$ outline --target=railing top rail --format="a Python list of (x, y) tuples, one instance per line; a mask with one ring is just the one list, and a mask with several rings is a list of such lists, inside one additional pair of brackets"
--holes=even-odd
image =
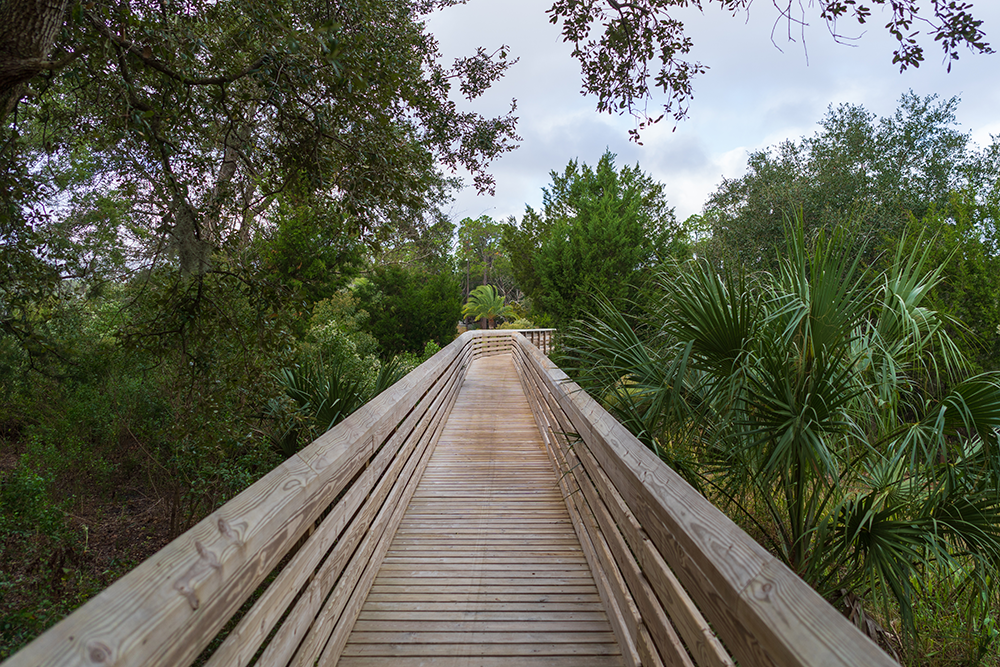
[[(888, 667), (897, 663), (778, 559), (771, 555), (643, 444), (524, 337), (516, 334), (514, 338), (595, 458), (641, 524), (642, 529), (697, 602), (722, 639), (743, 664), (772, 664), (784, 667), (825, 665)], [(756, 652), (766, 651), (767, 659), (757, 659)]]
[(36, 667), (40, 665), (113, 665), (188, 664), (216, 634), (266, 576), (361, 469), (433, 383), (445, 373), (459, 372), (454, 363), (477, 334), (464, 334), (370, 402), (291, 457), (40, 636), (4, 663), (4, 667)]

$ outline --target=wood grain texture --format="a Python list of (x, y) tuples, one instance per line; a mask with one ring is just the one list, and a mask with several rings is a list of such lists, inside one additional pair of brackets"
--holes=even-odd
[(591, 567), (620, 645), (623, 649), (623, 661), (630, 666), (645, 664), (651, 667), (657, 667), (662, 664), (657, 651), (650, 642), (643, 642), (642, 620), (626, 585), (588, 506), (581, 495), (580, 478), (566, 455), (571, 451), (570, 436), (557, 405), (546, 400), (537, 381), (523, 365), (523, 360), (515, 349), (514, 359), (524, 390), (554, 466), (559, 473), (560, 484), (581, 543)]
[[(285, 622), (287, 626), (267, 648), (268, 658), (283, 663), (277, 656), (284, 655), (285, 662), (304, 631), (294, 627), (305, 618), (312, 618), (306, 610), (318, 597), (327, 595), (323, 582), (335, 580), (343, 566), (347, 543), (356, 544), (374, 516), (373, 503), (381, 503), (416, 443), (420, 434), (432, 420), (441, 420), (448, 410), (448, 395), (458, 389), (460, 374), (450, 373), (440, 377), (431, 392), (435, 397), (433, 401), (423, 401), (414, 408), (314, 532), (207, 662), (207, 667), (248, 664), (279, 620), (288, 610), (289, 604), (301, 592), (296, 608)], [(335, 542), (338, 546), (326, 557)], [(357, 513), (363, 502), (367, 508)], [(377, 485), (383, 491), (373, 491)]]
[(394, 537), (337, 664), (346, 665), (466, 664), (622, 665), (621, 654), (572, 525), (553, 470), (511, 364), (508, 339), (503, 345), (482, 345), (480, 358), (471, 364), (456, 405)]
[[(524, 384), (529, 386), (528, 393), (542, 404), (538, 408), (558, 422), (558, 431), (546, 422), (540, 422), (540, 428), (554, 430), (551, 439), (562, 447), (560, 456), (565, 457), (564, 474), (575, 477), (595, 517), (640, 611), (643, 622), (667, 664), (690, 665), (689, 651), (697, 664), (718, 667), (729, 667), (733, 664), (709, 626), (667, 566), (652, 547), (635, 518), (591, 455), (585, 442), (576, 438), (570, 447), (569, 439), (559, 433), (573, 433), (574, 427), (554, 398), (544, 388), (537, 369), (528, 362), (520, 348), (515, 348), (515, 359), (523, 359), (517, 365)], [(635, 638), (637, 645), (643, 642), (638, 636), (644, 631), (637, 628)], [(675, 626), (683, 632), (685, 643), (677, 637)]]
[(893, 665), (897, 664), (782, 564), (775, 559), (661, 461), (545, 357), (521, 337), (515, 336), (516, 344), (573, 425), (650, 540), (741, 665)]
[[(259, 665), (394, 665), (488, 666), (504, 664), (588, 667), (674, 664), (719, 667), (744, 666), (895, 665), (891, 659), (649, 451), (518, 332), (474, 331), (463, 335), (369, 404), (280, 466), (4, 663), (4, 667), (47, 665), (189, 665), (280, 562), (284, 568), (210, 660), (209, 667), (246, 664), (257, 653)], [(548, 352), (552, 332), (526, 332)]]

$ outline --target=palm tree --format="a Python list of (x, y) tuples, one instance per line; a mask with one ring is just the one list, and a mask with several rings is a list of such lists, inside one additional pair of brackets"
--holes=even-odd
[(509, 317), (514, 313), (511, 306), (505, 303), (505, 300), (492, 285), (480, 285), (472, 291), (467, 302), (464, 306), (462, 311), (463, 315), (471, 315), (477, 319), (487, 319), (487, 328), (494, 328), (494, 322), (497, 317)]
[(973, 587), (983, 604), (975, 612), (985, 615), (996, 602), (1000, 557), (1000, 460), (1000, 377), (996, 372), (974, 375), (947, 330), (957, 325), (921, 304), (941, 272), (925, 267), (926, 253), (904, 253), (902, 240), (891, 267), (880, 274), (860, 268), (842, 234), (816, 240), (814, 253), (807, 253), (801, 226), (789, 230), (788, 252), (777, 275), (718, 272), (706, 263), (691, 262), (658, 282), (659, 301), (649, 305), (649, 329), (636, 333), (612, 304), (603, 301), (594, 317), (571, 328), (565, 339), (565, 361), (582, 385), (601, 398), (613, 414), (824, 596), (847, 606), (861, 626), (873, 634), (878, 627), (864, 612), (878, 601), (892, 604), (912, 637), (914, 587), (935, 577)]

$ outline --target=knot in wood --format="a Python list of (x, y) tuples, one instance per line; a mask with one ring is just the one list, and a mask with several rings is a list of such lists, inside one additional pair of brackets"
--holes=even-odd
[(112, 660), (112, 649), (102, 642), (98, 641), (93, 641), (87, 644), (87, 656), (89, 661), (94, 664), (109, 664)]

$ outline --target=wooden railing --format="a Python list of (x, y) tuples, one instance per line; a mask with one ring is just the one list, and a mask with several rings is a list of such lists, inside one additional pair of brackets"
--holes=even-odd
[(554, 350), (554, 336), (556, 329), (549, 329), (535, 329), (513, 330), (514, 332), (522, 334), (529, 342), (540, 350), (543, 354), (548, 355)]
[(524, 389), (559, 475), (560, 483), (575, 527), (621, 645), (626, 665), (692, 665), (720, 667), (728, 665), (782, 667), (807, 666), (886, 666), (897, 664), (790, 570), (759, 545), (658, 458), (522, 336), (514, 336), (512, 352)]
[(468, 331), (412, 373), (277, 468), (12, 657), (5, 666), (78, 665), (248, 665), (328, 665), (338, 657), (455, 400), (468, 364), (477, 357), (511, 353), (555, 465), (574, 523), (596, 578), (628, 665), (688, 664), (731, 665), (730, 654), (742, 665), (884, 665), (895, 664), (854, 627), (662, 463), (574, 385), (520, 332)]
[[(13, 666), (66, 665), (188, 665), (214, 644), (206, 665), (245, 665), (262, 649), (259, 664), (312, 665), (317, 657), (336, 655), (353, 625), (357, 612), (449, 412), (469, 362), (480, 355), (507, 351), (485, 332), (471, 332), (452, 343), (405, 378), (292, 457), (34, 641), (4, 664)], [(215, 639), (226, 629), (225, 640)], [(256, 597), (249, 610), (244, 604)]]

